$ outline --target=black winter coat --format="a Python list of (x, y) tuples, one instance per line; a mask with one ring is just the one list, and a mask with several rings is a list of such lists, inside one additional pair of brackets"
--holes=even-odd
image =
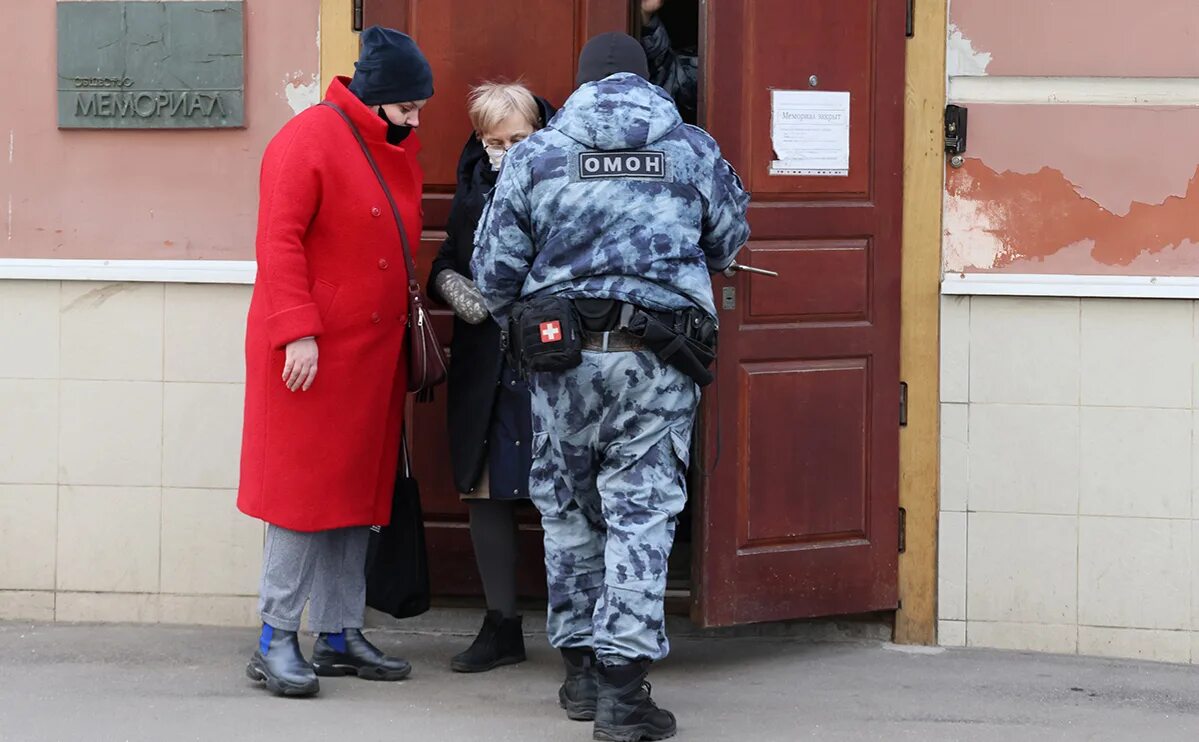
[[(503, 366), (500, 327), (490, 319), (479, 325), (472, 325), (454, 317), (451, 353), (447, 384), (447, 412), (451, 462), (455, 485), (461, 493), (469, 493), (475, 487), (488, 460), (488, 439)], [(472, 135), (462, 151), (457, 171), (457, 186), (447, 226), (447, 235), (433, 263), (426, 287), (430, 300), (443, 305), (445, 301), (436, 289), (436, 280), (441, 271), (451, 269), (468, 278), (472, 277), (470, 264), (474, 249), (474, 234), (488, 195), (495, 184), (497, 172), (493, 171), (482, 144)], [(543, 125), (549, 122), (556, 111), (546, 100), (538, 98)]]

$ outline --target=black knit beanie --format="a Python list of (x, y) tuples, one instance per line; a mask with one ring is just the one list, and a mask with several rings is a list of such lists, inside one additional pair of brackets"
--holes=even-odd
[(644, 49), (638, 41), (629, 35), (618, 32), (608, 32), (596, 36), (589, 40), (580, 54), (578, 72), (576, 84), (580, 86), (586, 83), (598, 81), (617, 73), (634, 73), (648, 80), (649, 74), (647, 58)]
[(428, 99), (433, 96), (433, 81), (431, 67), (414, 40), (409, 36), (399, 31), (372, 25), (361, 33), (361, 51), (349, 89), (366, 105), (381, 105)]

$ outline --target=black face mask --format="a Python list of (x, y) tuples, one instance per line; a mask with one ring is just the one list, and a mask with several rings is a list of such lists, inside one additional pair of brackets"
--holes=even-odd
[(380, 116), (388, 125), (388, 131), (386, 137), (388, 143), (394, 145), (398, 145), (404, 141), (411, 133), (412, 127), (405, 125), (398, 125), (392, 122), (386, 113), (384, 108), (381, 105), (378, 110)]

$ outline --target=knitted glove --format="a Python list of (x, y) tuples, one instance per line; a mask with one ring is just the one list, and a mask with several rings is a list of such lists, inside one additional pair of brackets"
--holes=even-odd
[(473, 281), (450, 269), (446, 269), (440, 272), (437, 277), (435, 283), (437, 289), (459, 318), (470, 324), (477, 325), (483, 323), (490, 316), (481, 294), (476, 287)]

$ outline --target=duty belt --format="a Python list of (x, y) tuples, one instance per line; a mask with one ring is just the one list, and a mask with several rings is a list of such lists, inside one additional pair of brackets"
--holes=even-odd
[(637, 351), (645, 349), (645, 344), (643, 340), (624, 330), (615, 330), (604, 332), (594, 332), (583, 330), (583, 350), (606, 352)]
[(584, 348), (595, 350), (650, 350), (660, 359), (681, 371), (702, 386), (712, 383), (713, 374), (708, 370), (715, 358), (717, 328), (715, 319), (698, 307), (671, 311), (656, 311), (613, 300), (577, 299), (573, 302), (581, 320)]

